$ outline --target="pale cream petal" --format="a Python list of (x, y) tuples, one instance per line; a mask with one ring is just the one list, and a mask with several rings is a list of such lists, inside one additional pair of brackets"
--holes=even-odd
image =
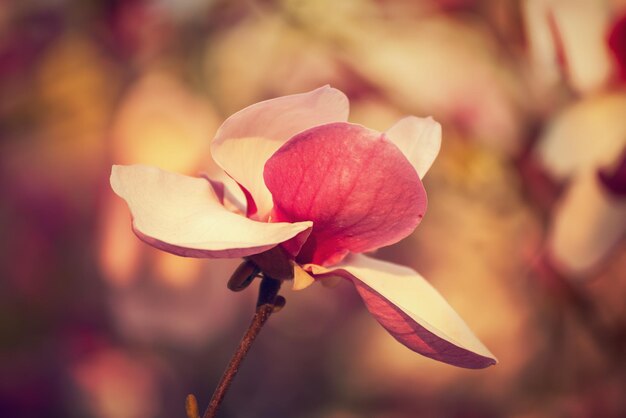
[(439, 152), (441, 145), (442, 130), (440, 124), (431, 117), (421, 118), (413, 116), (409, 116), (402, 119), (392, 126), (385, 134), (403, 153), (415, 168), (420, 178), (422, 179), (433, 163)]
[(565, 109), (552, 121), (540, 139), (535, 152), (543, 165), (556, 180), (564, 180), (578, 172), (610, 165), (615, 162), (626, 145), (626, 95), (622, 93), (613, 93), (588, 98)]
[(595, 171), (588, 171), (576, 177), (556, 209), (548, 237), (548, 247), (551, 257), (557, 264), (557, 268), (573, 277), (583, 276), (601, 263), (624, 237), (626, 233), (626, 200), (611, 195), (602, 188)]
[(220, 202), (209, 182), (203, 178), (195, 178), (168, 172), (152, 167), (134, 165), (136, 166), (113, 166), (111, 177), (111, 184), (114, 191), (128, 203), (133, 219), (133, 229), (141, 239), (153, 246), (178, 255), (192, 257), (216, 257), (220, 258), (241, 257), (259, 253), (274, 247), (278, 244), (288, 240), (311, 227), (311, 222), (285, 223), (268, 223), (255, 221), (229, 211)]
[(478, 339), (454, 310), (434, 288), (421, 275), (409, 268), (378, 260), (362, 255), (351, 255), (340, 264), (330, 268), (313, 265), (303, 266), (314, 274), (342, 275), (353, 282), (370, 312), (391, 335), (407, 347), (425, 356), (460, 367), (471, 368), (483, 368), (497, 363), (495, 357)]

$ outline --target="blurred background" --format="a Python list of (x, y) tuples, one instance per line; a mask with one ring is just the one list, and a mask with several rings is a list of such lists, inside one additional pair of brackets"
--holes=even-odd
[(343, 0), (140, 0), (134, 1), (0, 0), (0, 351), (0, 415), (4, 417), (183, 418), (185, 394), (195, 392), (203, 409), (254, 311), (255, 289), (235, 294), (228, 291), (225, 282), (239, 261), (183, 259), (152, 249), (133, 236), (126, 205), (112, 193), (108, 181), (111, 164), (149, 164), (190, 175), (213, 170), (208, 143), (224, 118), (253, 102), (331, 84), (351, 97), (351, 121), (384, 131), (403, 115), (433, 116), (444, 125), (442, 151), (425, 180), (430, 208), (418, 230), (403, 242), (379, 251), (377, 257), (413, 267), (433, 283), (501, 362), (481, 372), (461, 369), (423, 358), (396, 342), (367, 312), (350, 284), (329, 289), (317, 284), (300, 293), (285, 289), (286, 308), (271, 318), (241, 370), (223, 405), (221, 417), (388, 418), (423, 417), (625, 417), (626, 413), (626, 61), (626, 2), (594, 0)]

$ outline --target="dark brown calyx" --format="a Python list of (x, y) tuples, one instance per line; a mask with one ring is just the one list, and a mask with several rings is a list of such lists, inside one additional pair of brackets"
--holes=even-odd
[(257, 266), (264, 275), (280, 281), (291, 280), (294, 276), (294, 270), (292, 262), (288, 256), (282, 248), (277, 246), (265, 252), (247, 257), (247, 260)]

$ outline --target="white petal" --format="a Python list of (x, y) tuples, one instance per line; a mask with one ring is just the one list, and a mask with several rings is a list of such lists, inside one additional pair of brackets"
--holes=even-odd
[(219, 165), (242, 186), (249, 191), (256, 206), (258, 219), (265, 219), (272, 207), (272, 198), (263, 180), (263, 170), (265, 163), (276, 150), (294, 135), (312, 127), (333, 122), (347, 122), (349, 106), (347, 97), (337, 89), (326, 86), (309, 92), (276, 98), (252, 105), (232, 115), (222, 124), (211, 145), (212, 156)]
[(546, 0), (524, 0), (522, 10), (526, 36), (528, 47), (528, 51), (534, 72), (533, 77), (548, 85), (553, 85), (557, 83), (561, 76), (557, 58), (557, 46), (555, 42), (553, 30), (549, 25), (548, 14), (548, 4)]
[(569, 0), (554, 2), (552, 9), (556, 29), (559, 33), (565, 58), (567, 75), (573, 87), (580, 92), (588, 92), (599, 89), (607, 82), (611, 72), (611, 61), (606, 38), (609, 21), (609, 9), (601, 1), (591, 0)]
[(566, 78), (573, 88), (584, 93), (599, 89), (606, 84), (611, 74), (611, 60), (606, 39), (609, 21), (609, 9), (604, 2), (595, 0), (526, 0), (524, 4), (525, 23), (531, 57), (538, 72), (538, 76), (543, 77), (545, 82), (554, 84), (562, 78)]
[(410, 116), (402, 119), (393, 125), (385, 134), (403, 153), (415, 168), (420, 178), (422, 179), (433, 163), (439, 152), (441, 144), (441, 138), (442, 134), (441, 125), (431, 117), (421, 118)]
[(536, 151), (544, 167), (558, 180), (563, 180), (579, 171), (592, 169), (602, 166), (611, 165), (620, 155), (626, 144), (626, 94), (607, 94), (583, 100), (566, 109), (555, 118), (539, 141)]
[(421, 275), (409, 268), (378, 260), (362, 255), (352, 255), (339, 265), (329, 268), (312, 265), (304, 266), (315, 274), (327, 274), (342, 275), (353, 282), (370, 312), (397, 340), (411, 349), (425, 356), (460, 367), (473, 368), (483, 368), (497, 363), (493, 355), (477, 338), (458, 315), (443, 298)]
[(113, 166), (111, 177), (111, 184), (114, 191), (128, 203), (133, 219), (133, 227), (137, 235), (146, 242), (158, 248), (178, 255), (192, 257), (241, 257), (259, 253), (265, 251), (311, 227), (311, 222), (287, 223), (267, 223), (254, 221), (231, 212), (222, 206), (208, 181), (202, 178), (195, 178), (168, 172), (152, 167), (136, 165), (132, 166)]
[(587, 273), (605, 259), (616, 246), (626, 233), (626, 202), (608, 194), (602, 187), (598, 179), (595, 171), (589, 171), (575, 178), (556, 210), (548, 239), (548, 246), (551, 256), (566, 273), (575, 277)]

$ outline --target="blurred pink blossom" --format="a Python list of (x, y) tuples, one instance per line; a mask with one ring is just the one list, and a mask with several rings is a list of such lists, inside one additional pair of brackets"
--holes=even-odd
[(611, 59), (606, 41), (611, 12), (607, 2), (592, 0), (573, 0), (569, 1), (551, 0), (526, 0), (523, 4), (524, 19), (529, 52), (534, 78), (545, 88), (550, 88), (563, 82), (578, 93), (587, 94), (602, 89), (612, 75)]
[(555, 113), (540, 136), (534, 151), (535, 156), (552, 180), (565, 185), (566, 189), (554, 208), (548, 229), (547, 244), (547, 260), (559, 273), (571, 278), (587, 277), (601, 266), (623, 238), (626, 227), (626, 204), (623, 197), (609, 189), (599, 176), (601, 171), (613, 172), (620, 163), (620, 156), (626, 146), (626, 124), (623, 116), (626, 111), (626, 97), (617, 77), (623, 75), (624, 45), (623, 17), (619, 19), (621, 6), (616, 2), (601, 2), (589, 0), (562, 1), (554, 0), (526, 0), (524, 10), (531, 57), (537, 75), (547, 88), (561, 83), (581, 95), (580, 99), (564, 106)]
[(626, 228), (626, 200), (624, 196), (609, 189), (599, 177), (600, 170), (610, 173), (618, 170), (621, 160), (620, 156), (626, 148), (626, 94), (618, 92), (586, 98), (566, 108), (554, 118), (541, 138), (536, 150), (538, 158), (552, 178), (561, 182), (568, 181), (567, 189), (555, 208), (549, 229), (547, 243), (550, 260), (560, 272), (572, 277), (584, 277), (596, 269), (611, 253), (623, 238)]
[(619, 7), (605, 2), (582, 0), (567, 2), (548, 0), (527, 0), (525, 10), (532, 58), (545, 70), (537, 74), (552, 74), (552, 82), (564, 82), (575, 91), (584, 94), (579, 101), (567, 105), (553, 117), (537, 143), (535, 154), (547, 173), (557, 182), (568, 183), (563, 197), (557, 202), (548, 231), (547, 243), (548, 259), (559, 272), (570, 277), (585, 277), (598, 268), (608, 257), (621, 241), (626, 230), (626, 204), (623, 197), (612, 190), (599, 178), (600, 171), (616, 171), (626, 144), (626, 124), (623, 116), (626, 111), (626, 95), (621, 88), (616, 88), (616, 76), (623, 74), (624, 24), (621, 18), (614, 19)]
[(340, 276), (352, 282), (371, 313), (399, 341), (414, 351), (437, 360), (466, 368), (483, 368), (496, 363), (495, 359), (433, 287), (416, 272), (408, 268), (359, 255), (397, 242), (411, 233), (423, 218), (428, 203), (421, 180), (438, 154), (441, 138), (441, 126), (431, 118), (405, 117), (383, 134), (348, 122), (348, 98), (340, 91), (326, 86), (307, 93), (281, 97), (252, 105), (229, 117), (218, 130), (211, 144), (212, 155), (216, 163), (239, 184), (246, 197), (245, 213), (235, 209), (237, 204), (229, 205), (228, 187), (218, 181), (181, 175), (146, 166), (113, 166), (111, 177), (112, 189), (127, 201), (133, 217), (133, 229), (137, 236), (152, 246), (177, 255), (202, 258), (249, 257), (256, 263), (269, 259), (269, 269), (282, 262), (289, 263), (289, 273), (276, 279), (294, 278), (294, 288), (303, 288), (319, 279)]

